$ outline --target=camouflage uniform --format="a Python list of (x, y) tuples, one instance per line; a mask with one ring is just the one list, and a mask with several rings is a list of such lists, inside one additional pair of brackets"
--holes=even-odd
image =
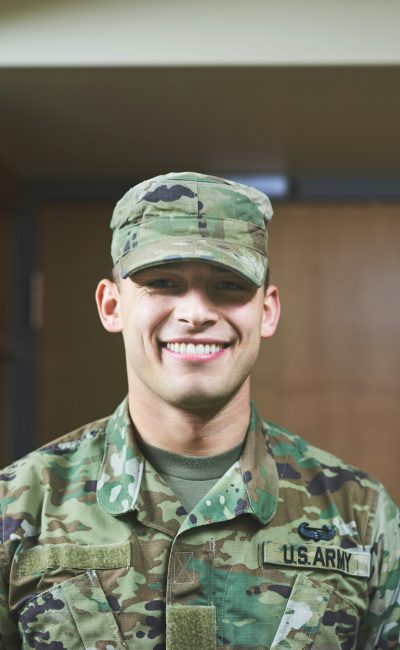
[(254, 648), (341, 650), (399, 648), (399, 604), (400, 557), (398, 511), (380, 483), (270, 422), (262, 422), (253, 408), (242, 456), (190, 513), (186, 513), (176, 496), (137, 449), (126, 399), (111, 417), (93, 423), (63, 437), (20, 460), (1, 474), (2, 525), (1, 530), (0, 647), (61, 650), (129, 648), (153, 650), (211, 649), (220, 646), (237, 649)]
[[(0, 648), (48, 650), (110, 650), (114, 648), (157, 650), (210, 650), (220, 645), (229, 648), (348, 650), (399, 647), (399, 616), (400, 549), (398, 512), (380, 483), (271, 423), (261, 421), (253, 408), (242, 455), (189, 513), (137, 448), (126, 399), (111, 417), (90, 424), (38, 450), (6, 469), (0, 477)], [(112, 258), (122, 278), (144, 267), (182, 259), (202, 260), (234, 270), (260, 288), (267, 272), (266, 224), (273, 214), (268, 198), (254, 189), (202, 174), (182, 173), (153, 178), (132, 189), (117, 204), (113, 217)]]

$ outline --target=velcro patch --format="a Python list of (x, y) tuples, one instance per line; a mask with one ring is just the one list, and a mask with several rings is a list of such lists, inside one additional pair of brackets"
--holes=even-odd
[(216, 646), (216, 611), (214, 606), (189, 606), (174, 605), (167, 607), (167, 614), (166, 618), (167, 630), (167, 646), (168, 650), (186, 650), (194, 647), (198, 650), (215, 650)]
[(298, 567), (312, 570), (317, 569), (321, 569), (329, 571), (338, 571), (349, 575), (361, 577), (369, 577), (370, 573), (370, 562), (371, 560), (369, 552), (351, 548), (344, 549), (337, 546), (322, 544), (291, 544), (287, 543), (283, 544), (275, 542), (262, 542), (262, 558), (263, 564), (274, 564), (283, 565), (289, 567)]
[(15, 557), (18, 576), (42, 573), (48, 569), (55, 568), (88, 569), (100, 569), (123, 568), (130, 566), (131, 554), (130, 542), (126, 541), (122, 543), (99, 545), (55, 544), (42, 546), (37, 546), (19, 553)]

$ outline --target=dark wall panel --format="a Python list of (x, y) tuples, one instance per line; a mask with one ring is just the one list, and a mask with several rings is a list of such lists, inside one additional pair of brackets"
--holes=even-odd
[(106, 333), (99, 320), (95, 303), (94, 294), (98, 281), (105, 276), (109, 277), (112, 265), (110, 253), (110, 233), (108, 225), (113, 205), (107, 204), (70, 203), (66, 205), (51, 204), (43, 208), (40, 217), (40, 237), (39, 252), (44, 291), (43, 325), (39, 337), (38, 391), (39, 395), (37, 433), (37, 442), (41, 444), (95, 418), (104, 416), (111, 412), (127, 392), (122, 341), (119, 336)]
[(10, 210), (4, 209), (0, 212), (0, 333), (0, 468), (11, 461), (13, 452), (12, 419), (12, 391), (11, 387), (13, 370), (14, 346), (12, 327), (13, 310), (14, 310), (12, 276), (13, 270), (12, 266), (13, 262), (12, 257), (14, 235), (12, 214)]

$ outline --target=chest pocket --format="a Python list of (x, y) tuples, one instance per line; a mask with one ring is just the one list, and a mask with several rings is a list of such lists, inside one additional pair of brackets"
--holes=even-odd
[[(19, 631), (23, 640), (22, 648), (27, 650), (31, 648), (54, 648), (54, 650), (105, 650), (121, 650), (126, 648), (112, 610), (94, 568), (87, 569), (82, 573), (57, 584), (29, 600), (19, 614)], [(64, 560), (60, 566), (67, 564), (68, 568), (81, 569), (84, 565), (102, 568), (111, 562), (104, 546), (96, 555), (92, 547), (75, 547), (74, 551), (66, 549), (64, 544), (54, 551), (51, 547), (33, 549), (20, 555), (17, 572), (21, 576), (28, 576), (32, 570), (42, 572), (54, 567), (55, 561), (60, 562), (60, 554), (64, 554)], [(122, 562), (122, 555), (118, 561), (118, 548), (115, 548), (113, 564)]]
[(351, 650), (356, 647), (358, 627), (364, 600), (367, 596), (367, 578), (369, 574), (369, 553), (358, 549), (344, 550), (334, 546), (313, 544), (295, 545), (282, 544), (275, 541), (257, 543), (251, 541), (229, 546), (230, 558), (235, 557), (235, 564), (230, 566), (219, 563), (218, 571), (214, 571), (215, 592), (218, 606), (218, 592), (223, 594), (218, 621), (218, 645), (225, 645), (232, 649), (238, 647), (280, 650), (305, 650), (324, 648), (331, 650)]
[(356, 646), (358, 623), (360, 615), (351, 599), (351, 595), (360, 603), (360, 596), (367, 593), (367, 580), (370, 570), (370, 552), (358, 549), (345, 549), (332, 545), (304, 544), (282, 544), (274, 542), (264, 542), (261, 549), (262, 563), (265, 568), (281, 567), (286, 575), (295, 573), (296, 577), (286, 604), (285, 610), (271, 645), (271, 649), (296, 648), (296, 650), (307, 650), (313, 647), (325, 647), (331, 650), (345, 647), (350, 650)]
[[(320, 628), (321, 622), (331, 595), (333, 587), (327, 584), (322, 585), (314, 581), (305, 575), (298, 574), (291, 592), (282, 618), (271, 645), (271, 650), (292, 647), (298, 650), (305, 650), (310, 648)], [(289, 645), (291, 640), (293, 645)]]

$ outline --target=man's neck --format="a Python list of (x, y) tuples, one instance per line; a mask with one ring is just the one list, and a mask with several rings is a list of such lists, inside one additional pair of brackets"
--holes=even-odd
[(187, 455), (205, 456), (219, 454), (238, 445), (244, 438), (248, 425), (250, 414), (249, 380), (242, 385), (236, 395), (226, 403), (212, 409), (202, 412), (187, 410), (166, 403), (149, 391), (145, 389), (137, 391), (137, 387), (133, 390), (130, 385), (129, 396), (129, 410), (135, 428), (140, 436), (146, 443), (178, 454)]

